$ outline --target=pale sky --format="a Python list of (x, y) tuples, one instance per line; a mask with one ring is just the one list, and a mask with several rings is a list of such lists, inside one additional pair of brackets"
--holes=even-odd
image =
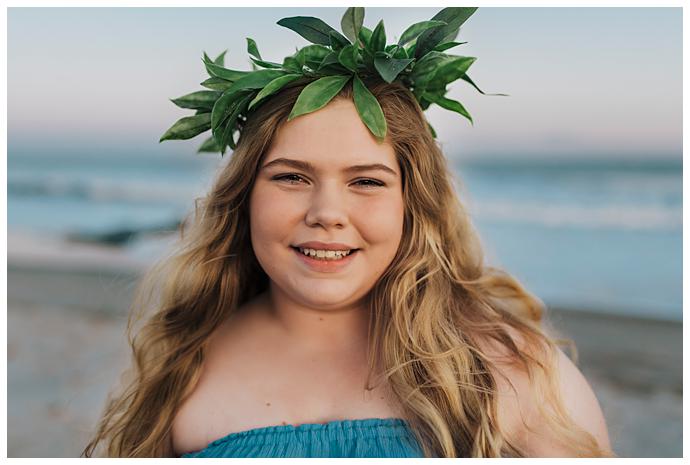
[[(508, 93), (510, 97), (482, 96), (461, 79), (449, 85), (449, 97), (461, 101), (476, 120), (473, 128), (462, 116), (433, 106), (426, 112), (448, 154), (514, 156), (561, 156), (602, 154), (633, 157), (682, 157), (682, 8), (524, 8), (482, 7), (464, 25), (457, 40), (470, 42), (447, 52), (456, 55), (476, 56), (468, 75), (486, 92)], [(85, 145), (179, 151), (180, 144), (168, 142), (158, 146), (158, 138), (175, 120), (192, 113), (178, 108), (168, 100), (203, 88), (197, 85), (207, 77), (200, 58), (204, 50), (214, 56), (227, 48), (226, 67), (250, 70), (245, 37), (254, 38), (264, 59), (278, 62), (309, 42), (294, 32), (274, 23), (287, 16), (317, 16), (338, 30), (345, 7), (325, 8), (8, 8), (8, 130), (10, 149), (15, 146), (62, 147)], [(366, 8), (365, 25), (372, 30), (383, 17), (388, 44), (394, 42), (408, 25), (431, 18), (440, 8)], [(193, 150), (205, 137), (201, 136), (181, 146)]]

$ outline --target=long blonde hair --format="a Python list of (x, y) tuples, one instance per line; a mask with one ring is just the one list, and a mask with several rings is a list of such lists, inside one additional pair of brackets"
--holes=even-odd
[[(426, 456), (451, 457), (523, 456), (527, 453), (509, 441), (497, 421), (497, 393), (492, 359), (484, 350), (483, 341), (492, 341), (507, 351), (529, 376), (531, 388), (545, 401), (538, 406), (564, 446), (575, 456), (603, 456), (594, 438), (571, 420), (558, 394), (554, 354), (560, 341), (548, 335), (543, 322), (544, 305), (507, 273), (484, 265), (479, 239), (453, 187), (453, 177), (413, 94), (400, 83), (365, 82), (382, 106), (402, 175), (405, 210), (403, 236), (396, 256), (370, 292), (370, 369), (380, 365)], [(105, 456), (128, 457), (171, 456), (170, 438), (172, 422), (180, 405), (199, 380), (208, 338), (236, 308), (267, 289), (269, 281), (254, 255), (249, 236), (248, 198), (261, 160), (280, 125), (284, 123), (299, 93), (309, 81), (297, 80), (260, 105), (246, 121), (237, 146), (206, 197), (198, 200), (194, 211), (180, 227), (180, 240), (174, 253), (151, 268), (141, 280), (130, 310), (127, 331), (133, 354), (132, 367), (123, 375), (124, 388), (110, 394), (96, 433), (81, 455), (91, 456), (100, 444)], [(352, 86), (347, 84), (337, 98), (352, 99)], [(519, 334), (523, 343), (518, 344), (512, 334)]]

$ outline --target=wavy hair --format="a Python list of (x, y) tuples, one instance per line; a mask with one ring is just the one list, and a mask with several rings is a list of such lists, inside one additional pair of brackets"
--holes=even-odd
[[(527, 455), (498, 425), (497, 370), (485, 342), (498, 346), (528, 375), (533, 393), (545, 401), (537, 403), (545, 420), (572, 456), (607, 456), (591, 435), (572, 421), (559, 396), (555, 358), (557, 346), (569, 340), (553, 338), (546, 329), (545, 306), (505, 271), (484, 265), (481, 244), (468, 215), (453, 187), (453, 176), (413, 94), (400, 83), (367, 82), (367, 86), (380, 103), (388, 124), (389, 137), (402, 173), (405, 212), (403, 234), (396, 256), (374, 285), (367, 299), (371, 311), (369, 369), (380, 366), (427, 457), (491, 457)], [(147, 271), (138, 285), (126, 324), (133, 364), (123, 375), (122, 386), (109, 394), (98, 428), (81, 455), (90, 457), (100, 448), (105, 456), (126, 457), (172, 456), (171, 427), (177, 410), (199, 379), (210, 334), (240, 306), (268, 288), (269, 280), (253, 253), (249, 232), (248, 199), (262, 158), (307, 81), (299, 79), (265, 101), (245, 120), (237, 147), (204, 198), (197, 199), (194, 211), (182, 222), (174, 251)], [(352, 86), (347, 84), (336, 98), (352, 99)]]

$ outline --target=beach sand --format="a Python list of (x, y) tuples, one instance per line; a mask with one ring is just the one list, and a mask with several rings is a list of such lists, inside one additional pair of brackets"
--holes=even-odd
[[(122, 369), (127, 366), (129, 354), (125, 336), (126, 312), (138, 274), (138, 264), (117, 254), (117, 250), (93, 246), (78, 259), (72, 259), (74, 250), (42, 259), (40, 253), (26, 253), (9, 240), (8, 255), (8, 457), (77, 457), (85, 445), (102, 411), (107, 392), (117, 383)], [(576, 342), (579, 354), (579, 366), (598, 397), (606, 418), (614, 451), (621, 457), (682, 457), (682, 325), (678, 323), (559, 309), (548, 309), (549, 316), (556, 329)]]

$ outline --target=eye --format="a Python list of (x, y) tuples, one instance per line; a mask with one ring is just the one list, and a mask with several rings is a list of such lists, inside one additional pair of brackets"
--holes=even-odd
[(372, 179), (363, 179), (356, 181), (356, 185), (357, 184), (368, 187), (381, 187), (385, 185), (383, 182)]
[(303, 178), (299, 175), (292, 173), (289, 174), (279, 175), (272, 178), (272, 179), (277, 180), (284, 180), (290, 184), (299, 184), (298, 180), (302, 180), (305, 178)]

